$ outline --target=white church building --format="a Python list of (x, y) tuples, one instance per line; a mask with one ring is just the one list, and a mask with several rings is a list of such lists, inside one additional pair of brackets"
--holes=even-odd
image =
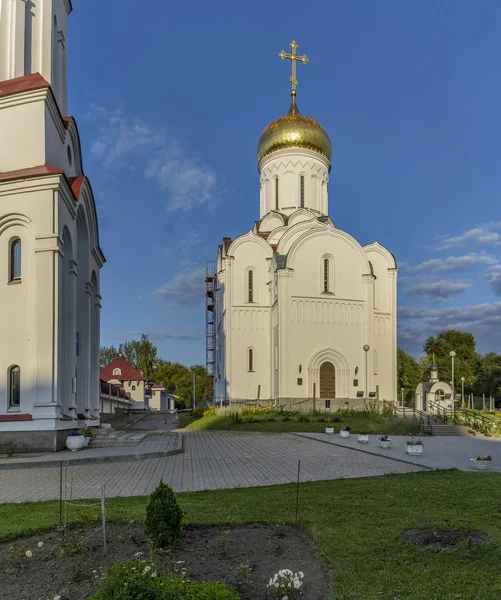
[(69, 431), (83, 422), (99, 425), (99, 392), (100, 270), (105, 260), (99, 245), (97, 214), (91, 186), (83, 171), (78, 129), (75, 120), (67, 114), (67, 19), (72, 9), (71, 0), (1, 0), (0, 5), (0, 395), (0, 449), (10, 441), (17, 451), (61, 449)]
[(307, 62), (307, 58), (296, 54), (297, 43), (292, 42), (290, 55), (282, 51), (279, 56), (292, 61), (292, 101), (288, 113), (269, 124), (258, 139), (257, 157), (260, 185), (260, 218), (248, 232), (234, 239), (224, 237), (218, 252), (216, 270), (214, 391), (216, 400), (274, 402), (281, 405), (328, 410), (343, 405), (361, 403), (367, 397), (397, 400), (396, 298), (397, 266), (393, 254), (377, 242), (363, 246), (349, 234), (337, 228), (329, 215), (328, 189), (332, 152), (329, 136), (318, 122), (301, 114), (296, 103), (295, 61)]

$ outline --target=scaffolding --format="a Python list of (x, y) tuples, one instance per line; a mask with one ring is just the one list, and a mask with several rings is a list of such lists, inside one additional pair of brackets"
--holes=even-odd
[(206, 266), (205, 287), (206, 292), (205, 297), (206, 302), (205, 306), (206, 320), (206, 367), (205, 390), (204, 396), (206, 401), (212, 401), (214, 393), (215, 357), (215, 302), (216, 282), (215, 261), (208, 261)]

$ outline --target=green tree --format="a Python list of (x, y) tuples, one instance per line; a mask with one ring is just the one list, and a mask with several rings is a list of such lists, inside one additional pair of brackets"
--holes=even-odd
[(126, 341), (120, 344), (118, 352), (123, 354), (127, 361), (137, 369), (143, 371), (145, 378), (152, 379), (154, 375), (154, 370), (158, 362), (158, 352), (157, 348), (149, 339), (148, 335), (141, 334), (141, 339), (139, 340)]
[(175, 363), (163, 360), (159, 360), (157, 364), (157, 368), (154, 375), (154, 381), (164, 383), (167, 392), (171, 393), (179, 397), (178, 405), (185, 408), (191, 407), (193, 403), (193, 368), (195, 371), (195, 389), (197, 402), (204, 399), (205, 381), (206, 369), (201, 365), (196, 365), (188, 367), (179, 363)]
[(498, 399), (501, 398), (501, 355), (493, 352), (491, 352), (480, 358), (480, 362), (478, 376), (477, 380), (474, 386), (474, 394), (481, 397), (484, 393), (487, 397), (492, 396)]
[(100, 362), (100, 368), (104, 368), (107, 365), (114, 359), (115, 359), (119, 351), (113, 346), (100, 346), (100, 354), (99, 358)]
[(404, 391), (404, 405), (412, 405), (416, 388), (419, 383), (423, 380), (423, 371), (422, 367), (410, 354), (399, 348), (397, 351), (397, 383), (399, 398), (401, 398), (402, 388)]
[(424, 350), (428, 357), (430, 364), (434, 359), (438, 367), (438, 375), (441, 380), (447, 382), (452, 381), (452, 362), (450, 353), (452, 351), (456, 352), (454, 369), (455, 391), (457, 394), (461, 389), (461, 378), (465, 377), (465, 393), (471, 391), (478, 377), (479, 373), (481, 358), (476, 351), (476, 341), (472, 334), (451, 329), (443, 331), (434, 336), (430, 336), (426, 341), (424, 345)]

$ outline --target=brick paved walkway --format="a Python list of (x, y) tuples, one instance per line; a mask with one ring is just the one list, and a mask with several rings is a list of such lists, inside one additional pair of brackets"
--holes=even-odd
[(461, 470), (472, 470), (471, 458), (480, 455), (491, 455), (493, 458), (491, 470), (501, 472), (501, 438), (487, 438), (481, 435), (477, 437), (449, 436), (430, 436), (421, 438), (423, 442), (423, 453), (421, 457), (407, 456), (405, 450), (405, 442), (411, 438), (407, 436), (393, 436), (390, 448), (385, 450), (380, 447), (377, 440), (379, 436), (371, 435), (369, 444), (361, 444), (357, 442), (357, 435), (355, 434), (343, 439), (336, 435), (328, 436), (322, 433), (298, 433), (303, 439), (318, 440), (343, 448), (352, 448), (378, 456), (408, 461), (412, 464), (430, 468), (457, 468)]
[[(284, 434), (236, 433), (215, 431), (211, 432), (188, 432), (184, 434), (185, 452), (172, 456), (128, 462), (106, 462), (94, 464), (73, 464), (65, 468), (66, 482), (72, 482), (72, 497), (77, 498), (99, 497), (101, 485), (106, 485), (106, 497), (145, 495), (151, 493), (161, 479), (171, 484), (176, 491), (180, 491), (274, 485), (296, 481), (298, 460), (301, 460), (301, 481), (307, 481), (362, 477), (421, 470), (421, 467), (390, 460), (386, 458), (322, 443), (312, 439)], [(0, 503), (57, 499), (59, 496), (59, 468), (50, 466), (37, 468), (0, 470)]]

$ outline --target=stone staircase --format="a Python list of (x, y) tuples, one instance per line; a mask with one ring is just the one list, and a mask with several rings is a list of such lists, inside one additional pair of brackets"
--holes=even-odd
[(113, 428), (96, 428), (92, 430), (91, 440), (88, 446), (90, 448), (117, 447), (120, 446), (135, 446), (149, 433), (130, 432), (122, 430), (116, 430)]
[(437, 435), (458, 436), (468, 436), (469, 428), (463, 426), (459, 426), (454, 424), (448, 424), (441, 422), (434, 422), (431, 427), (433, 435)]

